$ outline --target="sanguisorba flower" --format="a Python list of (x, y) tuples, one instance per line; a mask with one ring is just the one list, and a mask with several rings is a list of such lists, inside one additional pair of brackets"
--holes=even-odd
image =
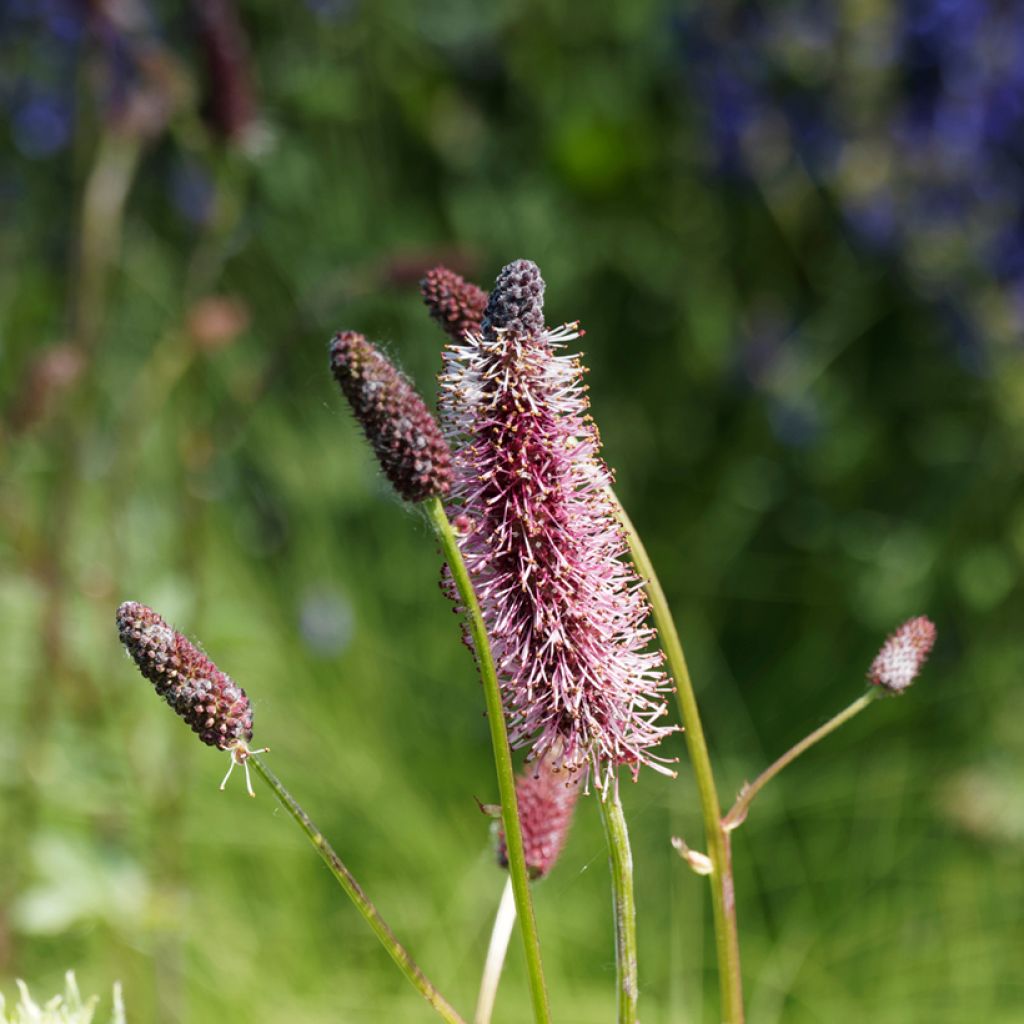
[(330, 368), (371, 446), (385, 475), (403, 499), (414, 502), (446, 494), (451, 484), (451, 455), (438, 424), (408, 378), (390, 362), (378, 348), (357, 332), (347, 331), (336, 334), (330, 344)]
[[(161, 616), (145, 605), (135, 602), (125, 602), (117, 609), (117, 623), (120, 639), (142, 674), (173, 709), (198, 735), (202, 742), (231, 753), (231, 765), (222, 785), (222, 790), (235, 764), (244, 764), (252, 751), (249, 747), (253, 729), (253, 711), (245, 691), (223, 672), (182, 634), (171, 628)], [(249, 794), (253, 794), (246, 764), (246, 778)]]
[(420, 283), (421, 294), (431, 316), (453, 342), (461, 342), (466, 332), (478, 330), (488, 302), (488, 294), (447, 267), (439, 266), (429, 270)]
[(599, 436), (590, 415), (580, 358), (558, 352), (579, 334), (577, 323), (550, 330), (543, 325), (543, 280), (535, 264), (521, 259), (504, 267), (490, 296), (480, 330), (445, 348), (440, 404), (442, 423), (453, 450), (454, 483), (448, 504), (451, 515), (469, 524), (461, 539), (462, 551), (484, 614), (501, 683), (511, 743), (517, 748), (532, 744), (532, 762), (552, 754), (554, 768), (594, 770), (598, 787), (612, 778), (618, 765), (628, 765), (635, 776), (643, 763), (672, 774), (651, 750), (675, 728), (658, 722), (668, 712), (662, 696), (672, 688), (661, 669), (662, 653), (650, 649), (655, 632), (645, 624), (649, 610), (640, 579), (623, 557), (628, 545), (607, 491), (611, 476), (599, 456)]
[[(554, 770), (551, 757), (547, 757), (534, 764), (529, 764), (516, 780), (516, 791), (526, 864), (531, 877), (536, 880), (544, 877), (551, 871), (559, 857), (566, 841), (581, 787), (579, 777), (570, 775), (566, 770)], [(506, 839), (503, 828), (498, 829), (497, 855), (499, 866), (508, 868)]]
[(890, 634), (872, 663), (868, 673), (869, 682), (897, 695), (907, 689), (915, 680), (933, 647), (936, 639), (936, 627), (926, 616), (917, 616), (907, 621)]

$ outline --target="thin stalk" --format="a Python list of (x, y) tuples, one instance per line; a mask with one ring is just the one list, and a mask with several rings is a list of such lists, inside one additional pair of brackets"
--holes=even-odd
[(448, 1024), (466, 1024), (427, 978), (408, 952), (397, 939), (351, 873), (314, 823), (258, 755), (251, 752), (246, 759), (273, 791), (277, 798), (303, 830), (338, 883), (350, 898), (394, 961), (413, 985)]
[(510, 874), (525, 952), (534, 1016), (537, 1024), (550, 1024), (550, 1011), (543, 972), (538, 935), (525, 859), (515, 786), (515, 780), (499, 686), (488, 637), (480, 607), (452, 527), (439, 499), (434, 497), (422, 503), (440, 542), (467, 617), (474, 644), (483, 687), (495, 761)]
[(721, 999), (721, 1016), (723, 1024), (743, 1024), (744, 1016), (742, 982), (730, 840), (721, 820), (721, 811), (708, 750), (693, 688), (683, 650), (667, 600), (647, 551), (632, 522), (614, 493), (610, 492), (626, 533), (633, 560), (646, 582), (646, 588), (670, 672), (677, 688), (677, 700), (684, 728), (684, 735), (698, 790), (712, 872), (708, 877), (711, 887)]
[(733, 806), (722, 821), (723, 828), (728, 832), (742, 824), (747, 816), (750, 804), (759, 791), (788, 765), (807, 750), (865, 709), (880, 695), (881, 691), (877, 688), (872, 688), (846, 708), (792, 747), (767, 768), (751, 783), (744, 785)]
[(496, 914), (480, 986), (474, 1019), (474, 1024), (490, 1024), (497, 991), (504, 965), (508, 945), (516, 917), (514, 894), (510, 876), (506, 881)]
[(621, 804), (617, 779), (613, 781), (600, 795), (598, 801), (607, 839), (612, 887), (615, 931), (618, 998), (618, 1024), (637, 1024), (638, 983), (636, 921), (632, 858), (626, 823)]

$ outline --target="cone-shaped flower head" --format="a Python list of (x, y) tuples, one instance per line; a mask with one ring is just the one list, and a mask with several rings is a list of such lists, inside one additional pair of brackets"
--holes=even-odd
[(466, 331), (478, 331), (488, 300), (487, 293), (445, 266), (438, 266), (427, 272), (420, 284), (421, 293), (431, 316), (452, 341), (460, 343)]
[[(516, 790), (526, 865), (532, 878), (539, 879), (548, 874), (560, 855), (567, 838), (577, 800), (581, 789), (579, 777), (553, 769), (550, 757), (526, 766), (525, 770), (516, 780)], [(506, 839), (503, 828), (499, 826), (497, 856), (501, 867), (508, 868)]]
[(675, 728), (657, 723), (668, 712), (662, 695), (671, 688), (661, 669), (662, 653), (648, 650), (655, 635), (645, 624), (649, 608), (638, 576), (622, 557), (628, 546), (608, 493), (609, 473), (599, 456), (599, 437), (589, 414), (579, 357), (557, 354), (564, 343), (579, 336), (574, 324), (552, 331), (543, 327), (543, 281), (536, 265), (522, 259), (504, 268), (490, 297), (481, 330), (446, 348), (440, 402), (443, 426), (452, 445), (455, 479), (448, 506), (452, 517), (471, 524), (460, 539), (464, 558), (481, 605), (501, 683), (512, 745), (533, 745), (531, 760), (538, 761), (551, 751), (555, 768), (595, 768), (598, 786), (611, 777), (618, 765), (661, 767), (650, 749)]
[(451, 456), (438, 424), (408, 378), (360, 333), (346, 331), (336, 335), (330, 343), (330, 364), (332, 372), (372, 447), (385, 475), (402, 498), (415, 503), (448, 492), (451, 482)]
[(153, 610), (136, 602), (126, 602), (117, 609), (117, 622), (120, 639), (144, 676), (153, 683), (156, 690), (205, 743), (230, 753), (230, 766), (220, 786), (222, 791), (236, 764), (244, 764), (247, 792), (254, 797), (247, 758), (268, 749), (252, 750), (248, 744), (252, 737), (253, 714), (246, 692), (180, 633), (174, 630)]
[(126, 602), (117, 609), (117, 622), (120, 639), (146, 679), (152, 682), (157, 692), (193, 730), (204, 743), (226, 751), (252, 740), (253, 713), (245, 691), (223, 672), (182, 634), (174, 630), (153, 610), (136, 602)]
[(907, 689), (918, 675), (936, 641), (936, 627), (926, 616), (919, 616), (906, 621), (888, 637), (872, 663), (868, 673), (869, 681), (891, 693), (900, 693)]

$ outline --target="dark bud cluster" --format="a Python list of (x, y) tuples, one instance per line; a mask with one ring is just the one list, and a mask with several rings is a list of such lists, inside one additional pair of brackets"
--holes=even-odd
[(385, 475), (402, 498), (414, 503), (446, 494), (451, 486), (452, 475), (450, 451), (437, 423), (410, 381), (366, 337), (356, 332), (346, 331), (335, 335), (330, 345), (331, 370), (372, 447)]
[(445, 266), (438, 266), (429, 271), (420, 283), (421, 294), (431, 316), (453, 342), (460, 343), (467, 331), (478, 332), (488, 303), (487, 293)]
[(500, 273), (488, 301), (482, 325), (484, 331), (503, 329), (528, 337), (536, 337), (544, 332), (543, 304), (545, 284), (537, 264), (521, 258), (505, 266)]
[(252, 739), (253, 713), (245, 691), (223, 672), (182, 634), (174, 630), (153, 610), (137, 602), (126, 602), (117, 609), (117, 622), (120, 639), (146, 679), (152, 682), (157, 692), (206, 744), (226, 751), (245, 746)]

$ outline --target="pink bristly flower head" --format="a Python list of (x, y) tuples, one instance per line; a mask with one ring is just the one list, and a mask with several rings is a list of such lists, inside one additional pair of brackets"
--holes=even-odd
[(408, 378), (389, 361), (380, 350), (359, 333), (348, 331), (335, 335), (330, 344), (330, 364), (332, 372), (372, 447), (385, 475), (403, 499), (416, 502), (447, 493), (451, 482), (451, 455), (438, 424)]
[(918, 616), (907, 621), (889, 635), (873, 662), (868, 673), (869, 681), (893, 694), (901, 693), (909, 687), (918, 675), (936, 641), (936, 627), (926, 616)]
[(474, 525), (459, 541), (485, 619), (502, 688), (511, 744), (532, 747), (530, 761), (538, 762), (551, 753), (554, 768), (593, 770), (599, 788), (614, 777), (618, 765), (628, 765), (634, 776), (644, 763), (672, 775), (651, 749), (676, 728), (659, 723), (668, 712), (663, 695), (672, 689), (662, 670), (663, 654), (650, 648), (656, 634), (646, 625), (649, 609), (640, 578), (624, 557), (628, 545), (609, 493), (610, 474), (600, 457), (600, 441), (589, 411), (580, 357), (558, 352), (580, 334), (575, 323), (551, 331), (543, 326), (543, 280), (535, 264), (521, 259), (503, 269), (488, 302), (481, 328), (445, 349), (440, 402), (442, 424), (453, 450), (454, 483), (447, 506), (452, 517), (464, 516)]
[(161, 616), (146, 606), (136, 602), (125, 602), (116, 610), (119, 638), (143, 675), (172, 708), (198, 735), (202, 742), (231, 754), (231, 765), (222, 785), (222, 790), (235, 764), (245, 764), (248, 792), (253, 795), (246, 762), (250, 754), (260, 752), (249, 749), (253, 728), (253, 711), (245, 691), (223, 672), (182, 634), (172, 629)]
[(467, 331), (478, 331), (488, 300), (487, 293), (445, 266), (439, 266), (429, 270), (420, 283), (421, 294), (431, 316), (453, 342), (460, 342)]
[[(576, 804), (581, 788), (579, 777), (553, 768), (549, 757), (528, 766), (516, 780), (516, 792), (526, 864), (532, 879), (539, 879), (547, 875), (554, 866), (566, 842)], [(499, 827), (497, 855), (499, 866), (508, 868), (507, 848), (504, 830)]]

